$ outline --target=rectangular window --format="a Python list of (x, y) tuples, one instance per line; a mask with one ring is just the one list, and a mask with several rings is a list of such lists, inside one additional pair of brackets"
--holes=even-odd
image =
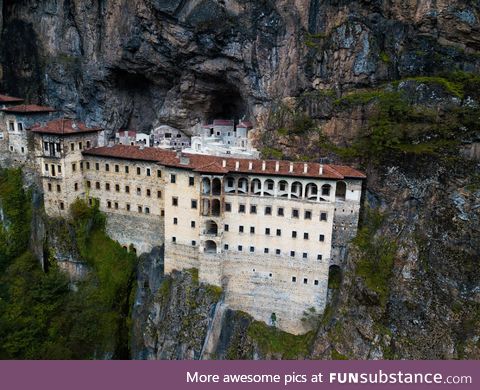
[(138, 206), (138, 213), (142, 213), (143, 211), (143, 207), (142, 206)]
[(65, 208), (64, 202), (61, 202), (60, 205), (60, 209), (62, 210), (66, 209)]
[(57, 192), (61, 192), (61, 187), (58, 183), (57, 186)]
[(48, 183), (48, 191), (52, 192), (50, 191), (52, 191), (52, 184), (50, 183)]
[(125, 173), (128, 174), (129, 172), (129, 167), (127, 164), (125, 167)]
[(146, 214), (150, 214), (150, 208), (149, 207), (145, 207), (145, 212)]
[(147, 189), (146, 192), (147, 197), (151, 197), (151, 190), (149, 189)]
[(292, 238), (297, 238), (297, 232), (296, 231), (292, 231)]
[(192, 246), (196, 246), (196, 241), (195, 240), (191, 240), (193, 241), (191, 242)]
[(245, 206), (244, 204), (240, 204), (239, 207), (239, 213), (245, 213)]
[(157, 190), (157, 198), (159, 198), (159, 199), (162, 197), (160, 189), (158, 192)]
[(306, 278), (304, 278), (303, 281), (304, 284), (308, 284), (308, 279)]
[(74, 183), (74, 190), (77, 191), (78, 191), (78, 183)]
[(141, 188), (137, 187), (136, 192), (137, 195), (140, 196), (141, 196)]
[(91, 188), (91, 182), (89, 181), (87, 181), (87, 188)]
[(292, 209), (292, 218), (299, 218), (299, 210), (297, 209)]
[(296, 283), (294, 282), (296, 282), (296, 278), (294, 275), (292, 278), (292, 282)]
[(229, 249), (229, 245), (228, 244), (224, 244), (224, 250), (228, 250)]
[(157, 170), (157, 177), (160, 178), (161, 178), (162, 175), (161, 170)]
[(95, 163), (95, 168), (98, 172), (99, 168), (99, 163)]
[(227, 212), (231, 212), (231, 203), (225, 203), (225, 211)]
[(191, 221), (191, 228), (195, 228), (196, 224), (196, 222), (195, 221)]
[(295, 251), (290, 251), (290, 255), (291, 257), (295, 257)]
[(270, 228), (266, 228), (265, 231), (265, 235), (270, 235)]
[(322, 255), (320, 254), (317, 255), (317, 260), (322, 260)]
[(115, 164), (115, 172), (118, 173), (119, 173), (119, 165), (117, 164)]
[(250, 233), (253, 234), (255, 233), (255, 227), (251, 226), (253, 227), (250, 227)]
[(308, 240), (309, 238), (309, 233), (304, 233), (304, 240)]
[(240, 225), (239, 228), (239, 232), (242, 233), (244, 232), (244, 226)]
[(318, 280), (314, 280), (314, 285), (317, 286), (319, 285), (319, 281)]
[(243, 246), (242, 245), (238, 245), (238, 250), (240, 253), (243, 249)]
[(119, 205), (118, 202), (116, 202), (115, 201), (114, 206), (117, 211), (119, 209)]
[(136, 172), (137, 170), (137, 175), (140, 175), (141, 173), (141, 168), (139, 167), (137, 167)]
[(80, 162), (80, 170), (83, 171), (83, 162)]
[(87, 141), (86, 144), (87, 149), (89, 149), (91, 145), (91, 142), (89, 141)]
[(264, 248), (264, 253), (267, 254), (269, 253), (269, 248)]
[(17, 123), (18, 131), (23, 131), (23, 123)]
[(174, 206), (178, 206), (178, 197), (172, 197), (172, 205)]
[(110, 168), (109, 170), (109, 164), (105, 164), (105, 171), (109, 172)]
[(86, 169), (89, 170), (90, 170), (90, 162), (86, 162)]
[(56, 143), (56, 151), (60, 153), (61, 151), (61, 144), (60, 143)]
[(45, 171), (48, 172), (49, 170), (49, 165), (47, 164), (45, 164)]
[(72, 171), (75, 172), (76, 170), (76, 163), (72, 163)]
[(116, 192), (120, 192), (120, 185), (118, 184), (115, 185), (115, 190)]
[(176, 225), (178, 224), (178, 220), (175, 216), (175, 218), (173, 218), (173, 224)]
[(44, 140), (44, 150), (47, 151), (49, 150), (48, 146), (48, 142), (45, 142)]
[(58, 165), (58, 173), (60, 174), (62, 171), (61, 165)]
[(148, 177), (151, 176), (151, 172), (150, 168), (147, 168), (146, 170), (146, 174)]
[(280, 255), (281, 254), (281, 250), (280, 249), (276, 249), (276, 255)]
[(255, 205), (251, 205), (250, 208), (250, 213), (253, 214), (257, 214), (257, 206)]
[(308, 258), (308, 254), (307, 253), (303, 253), (302, 255), (303, 259), (307, 259)]
[(189, 186), (194, 186), (194, 177), (189, 177)]
[(172, 242), (175, 243), (176, 243), (176, 237), (172, 237)]
[(191, 208), (193, 209), (197, 209), (197, 200), (191, 200)]
[(82, 142), (79, 142), (79, 150), (82, 150), (83, 149)]
[(321, 213), (320, 214), (320, 221), (327, 221), (327, 213), (323, 212)]
[(255, 248), (252, 246), (250, 246), (250, 251), (251, 253), (255, 252)]
[(312, 212), (307, 210), (306, 212), (305, 210), (304, 218), (310, 220), (312, 219)]
[(175, 174), (171, 174), (171, 175), (170, 179), (171, 183), (176, 183), (176, 176)]
[(96, 182), (95, 185), (95, 187), (98, 191), (100, 188), (100, 182)]
[(322, 234), (320, 234), (319, 239), (319, 241), (324, 242), (325, 240), (325, 236)]
[(229, 226), (230, 225), (226, 224), (224, 226), (224, 231), (228, 232), (229, 230)]
[(126, 210), (129, 211), (131, 210), (131, 208), (130, 204), (127, 203), (126, 206)]
[(265, 215), (270, 215), (272, 214), (272, 210), (271, 206), (266, 206), (265, 209)]
[(125, 191), (126, 193), (130, 193), (130, 189), (129, 186), (125, 186)]
[(276, 231), (276, 235), (279, 236), (281, 236), (281, 229), (277, 229)]
[(107, 208), (109, 208), (110, 210), (111, 206), (111, 201), (107, 201)]

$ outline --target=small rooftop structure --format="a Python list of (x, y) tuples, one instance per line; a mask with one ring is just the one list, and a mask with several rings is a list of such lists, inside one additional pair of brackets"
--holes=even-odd
[(46, 123), (45, 125), (39, 125), (33, 126), (30, 130), (35, 133), (51, 134), (62, 135), (66, 135), (82, 133), (97, 132), (104, 130), (100, 128), (93, 128), (87, 127), (84, 123), (76, 121), (72, 119), (58, 119)]
[(43, 113), (47, 113), (56, 112), (57, 110), (53, 108), (48, 106), (43, 106), (37, 105), (31, 104), (33, 105), (18, 105), (4, 108), (1, 110), (8, 113), (23, 114), (27, 115), (30, 114)]

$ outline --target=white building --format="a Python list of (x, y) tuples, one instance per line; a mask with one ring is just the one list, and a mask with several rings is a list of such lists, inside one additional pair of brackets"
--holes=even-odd
[(253, 128), (249, 122), (243, 122), (236, 126), (232, 120), (222, 120), (216, 119), (212, 124), (203, 126), (200, 135), (192, 137), (191, 143), (191, 147), (183, 150), (187, 153), (242, 158), (259, 158), (259, 152), (252, 146), (251, 141), (248, 137), (248, 132)]
[(151, 136), (152, 140), (151, 146), (158, 147), (165, 149), (180, 150), (190, 147), (191, 142), (189, 136), (182, 131), (167, 125), (162, 125), (152, 130)]

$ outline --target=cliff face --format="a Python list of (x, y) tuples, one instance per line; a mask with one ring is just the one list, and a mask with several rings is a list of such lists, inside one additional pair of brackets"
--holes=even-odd
[[(363, 217), (364, 234), (350, 250), (341, 286), (333, 296), (331, 306), (320, 322), (317, 334), (295, 339), (263, 329), (244, 314), (221, 310), (221, 298), (196, 283), (191, 273), (163, 279), (160, 253), (153, 253), (141, 262), (134, 315), (132, 350), (134, 358), (270, 358), (293, 357), (334, 358), (479, 358), (480, 317), (479, 232), (479, 167), (475, 161), (439, 157), (438, 144), (468, 147), (479, 140), (478, 115), (480, 83), (436, 76), (456, 69), (474, 73), (480, 72), (480, 5), (479, 1), (443, 0), (310, 0), (253, 1), (243, 0), (110, 0), (88, 1), (66, 0), (0, 0), (2, 34), (0, 53), (2, 90), (55, 106), (88, 122), (113, 130), (124, 127), (146, 130), (159, 122), (186, 129), (212, 117), (253, 117), (261, 130), (257, 142), (268, 152), (299, 159), (318, 159), (340, 146), (352, 146), (368, 125), (379, 131), (361, 141), (380, 142), (372, 145), (398, 151), (403, 157), (374, 162), (376, 149), (363, 156), (360, 142), (352, 162), (363, 161), (368, 169), (366, 204), (376, 211)], [(315, 131), (283, 134), (271, 113), (298, 104), (322, 129), (327, 141)], [(309, 131), (307, 118), (294, 117), (293, 122)], [(374, 99), (389, 108), (378, 113)], [(409, 101), (404, 104), (396, 99), (401, 95)], [(188, 321), (197, 317), (198, 328)], [(320, 148), (330, 142), (328, 152)]]
[(246, 115), (254, 117), (261, 123), (263, 114), (275, 100), (300, 94), (314, 88), (343, 90), (347, 88), (371, 85), (410, 75), (427, 74), (450, 69), (455, 65), (467, 70), (478, 70), (479, 62), (475, 53), (479, 46), (478, 3), (469, 1), (392, 0), (376, 1), (307, 1), (189, 0), (185, 1), (127, 0), (78, 1), (74, 0), (22, 1), (4, 0), (1, 60), (3, 71), (2, 88), (12, 93), (49, 103), (109, 129), (124, 127), (143, 129), (160, 122), (186, 128), (214, 116), (240, 117)]

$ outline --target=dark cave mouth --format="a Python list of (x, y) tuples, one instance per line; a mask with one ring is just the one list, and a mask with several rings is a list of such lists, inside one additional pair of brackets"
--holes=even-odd
[(227, 89), (217, 90), (211, 93), (209, 101), (208, 107), (205, 113), (205, 118), (208, 123), (212, 123), (214, 119), (233, 119), (236, 123), (245, 118), (248, 112), (247, 105), (237, 88), (232, 87)]

